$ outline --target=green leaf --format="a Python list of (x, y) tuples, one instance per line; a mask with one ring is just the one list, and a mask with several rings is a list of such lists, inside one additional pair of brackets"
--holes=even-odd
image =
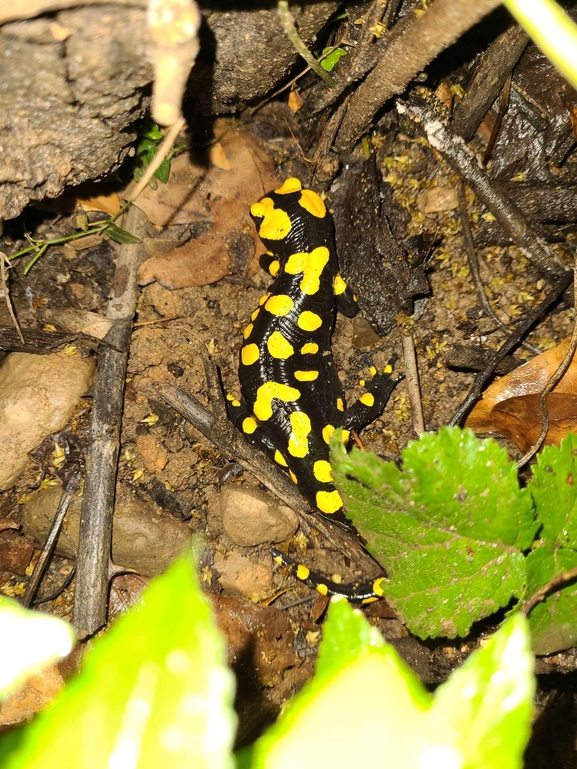
[(569, 434), (562, 442), (560, 447), (548, 446), (543, 449), (533, 470), (533, 476), (528, 486), (535, 503), (537, 517), (543, 527), (539, 535), (548, 542), (559, 547), (571, 547), (577, 550), (577, 435)]
[(126, 230), (120, 227), (111, 221), (107, 223), (105, 231), (111, 239), (120, 244), (132, 244), (141, 243), (140, 239), (130, 233)]
[(162, 133), (159, 127), (156, 123), (149, 119), (146, 119), (143, 123), (139, 131), (139, 135), (146, 137), (157, 142), (164, 138)]
[(168, 182), (170, 174), (170, 162), (166, 157), (161, 163), (159, 167), (155, 172), (154, 175), (161, 183), (165, 184)]
[[(450, 765), (466, 767), (470, 769), (520, 769), (523, 765), (523, 752), (529, 739), (535, 687), (528, 623), (523, 615), (517, 614), (505, 622), (499, 631), (492, 636), (483, 647), (472, 654), (462, 667), (455, 671), (446, 683), (439, 687), (435, 693), (431, 717), (439, 732), (445, 734), (449, 745), (457, 748), (460, 761)], [(449, 764), (438, 762), (440, 766)]]
[(327, 72), (331, 72), (342, 57), (347, 55), (347, 52), (343, 48), (338, 47), (331, 51), (331, 47), (323, 49), (322, 54), (328, 54), (320, 62), (322, 68), (326, 70)]
[[(540, 455), (528, 488), (534, 499), (537, 517), (542, 524), (540, 545), (530, 553), (527, 559), (528, 580), (527, 595), (531, 596), (555, 577), (577, 566), (577, 436), (569, 434), (558, 447), (552, 446), (546, 447)], [(577, 584), (573, 581), (548, 595), (545, 600), (534, 607), (529, 616), (535, 653), (547, 654), (574, 646), (577, 639)]]
[(151, 139), (144, 137), (137, 142), (136, 147), (136, 155), (147, 155), (152, 151), (154, 157), (154, 154), (157, 150), (157, 143)]
[(0, 699), (18, 687), (29, 677), (48, 665), (55, 662), (71, 652), (75, 637), (72, 627), (61, 619), (38, 612), (25, 609), (13, 600), (0, 596)]
[(188, 554), (174, 563), (166, 573), (152, 582), (142, 599), (142, 604), (120, 619), (107, 634), (96, 642), (93, 650), (87, 657), (81, 674), (69, 683), (61, 697), (32, 724), (16, 757), (4, 765), (3, 769), (34, 769), (48, 767), (84, 767), (88, 769), (113, 769), (117, 767), (139, 769), (176, 769), (182, 767), (233, 767), (231, 751), (235, 722), (232, 706), (234, 684), (232, 675), (226, 666), (224, 644), (214, 625), (210, 605), (201, 592), (193, 572), (192, 559)]
[(425, 719), (432, 702), (430, 695), (392, 647), (383, 642), (360, 613), (343, 601), (332, 601), (323, 631), (323, 639), (319, 652), (319, 672), (300, 694), (295, 697), (277, 723), (247, 752), (241, 753), (239, 766), (263, 767), (344, 766), (375, 766), (377, 756), (386, 751), (386, 766), (418, 767), (418, 756), (428, 739), (425, 728)]
[(319, 667), (324, 667), (292, 702), (276, 724), (250, 749), (239, 754), (239, 769), (284, 769), (288, 767), (320, 767), (381, 766), (420, 769), (424, 767), (466, 767), (470, 769), (514, 769), (521, 767), (522, 753), (529, 736), (534, 688), (527, 622), (521, 614), (512, 618), (441, 687), (432, 698), (390, 645), (371, 641), (376, 637), (363, 616), (343, 601), (331, 604), (319, 652)]
[(473, 622), (492, 613), (523, 594), (526, 579), (524, 550), (531, 546), (538, 524), (534, 523), (530, 493), (519, 488), (515, 464), (508, 461), (505, 450), (492, 441), (479, 442), (470, 429), (445, 428), (437, 434), (426, 434), (417, 442), (411, 443), (403, 453), (403, 471), (393, 463), (383, 462), (371, 453), (354, 450), (348, 455), (335, 435), (332, 445), (332, 464), (335, 481), (344, 499), (348, 515), (367, 543), (368, 549), (387, 571), (389, 580), (385, 588), (386, 596), (412, 632), (421, 637), (466, 635)]

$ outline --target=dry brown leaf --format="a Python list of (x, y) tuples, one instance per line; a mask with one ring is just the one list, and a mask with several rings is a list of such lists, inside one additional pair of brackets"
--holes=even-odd
[(153, 257), (145, 261), (138, 271), (137, 277), (139, 285), (146, 285), (156, 280), (166, 288), (173, 289), (211, 284), (230, 274), (231, 256), (229, 249), (229, 242), (225, 236), (228, 227), (243, 227), (250, 228), (251, 224), (246, 207), (243, 203), (233, 201), (222, 218), (216, 220), (212, 228), (197, 238), (190, 241), (183, 246)]
[(222, 170), (229, 171), (231, 170), (231, 164), (220, 141), (211, 147), (210, 152), (210, 160), (212, 165)]
[[(541, 430), (542, 420), (538, 394), (531, 394), (507, 399), (494, 407), (491, 414), (491, 419), (494, 430), (511, 440), (524, 455), (536, 442)], [(553, 392), (547, 398), (547, 406), (549, 426), (544, 445), (559, 445), (561, 441), (570, 432), (577, 432), (577, 396), (566, 393)]]
[(231, 199), (241, 201), (248, 207), (281, 181), (274, 171), (274, 165), (262, 147), (258, 139), (239, 128), (226, 129), (231, 125), (230, 121), (218, 120), (215, 126), (215, 135), (221, 135), (226, 131), (220, 142), (222, 152), (230, 165), (230, 171), (214, 166), (207, 169), (205, 164), (193, 162), (189, 155), (181, 155), (172, 161), (170, 179), (167, 185), (158, 185), (157, 190), (147, 187), (138, 198), (138, 205), (146, 214), (151, 223), (161, 226), (186, 224), (214, 219)]
[[(156, 280), (169, 289), (210, 284), (235, 271), (240, 254), (246, 258), (250, 275), (255, 269), (256, 236), (249, 214), (250, 205), (271, 188), (279, 184), (273, 165), (256, 138), (238, 128), (226, 131), (218, 145), (218, 164), (209, 169), (193, 164), (187, 156), (181, 156), (173, 162), (169, 184), (158, 186), (157, 190), (146, 189), (138, 199), (138, 204), (145, 212), (150, 221), (159, 226), (206, 221), (212, 222), (212, 227), (202, 235), (183, 246), (162, 255), (156, 255), (142, 265), (138, 274), (139, 284), (144, 285)], [(229, 123), (218, 121), (214, 133), (221, 136)], [(227, 163), (231, 170), (224, 170)]]
[[(498, 380), (485, 391), (481, 400), (475, 406), (467, 418), (465, 426), (470, 428), (479, 433), (488, 433), (497, 431), (492, 421), (491, 413), (496, 405), (510, 398), (541, 393), (552, 375), (557, 370), (567, 351), (569, 344), (568, 339), (555, 347), (537, 356)], [(559, 393), (577, 394), (577, 361), (575, 356), (568, 370), (552, 392)]]
[(288, 100), (288, 105), (292, 112), (295, 113), (302, 107), (303, 101), (301, 97), (299, 91), (293, 90), (289, 93)]

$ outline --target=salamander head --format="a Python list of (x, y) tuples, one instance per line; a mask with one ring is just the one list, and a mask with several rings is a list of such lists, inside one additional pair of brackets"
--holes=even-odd
[(253, 205), (250, 212), (256, 226), (259, 236), (267, 248), (276, 255), (285, 256), (307, 250), (307, 245), (313, 242), (317, 245), (326, 245), (332, 242), (332, 220), (321, 197), (315, 191), (303, 189), (301, 181), (291, 176), (282, 186), (270, 192)]

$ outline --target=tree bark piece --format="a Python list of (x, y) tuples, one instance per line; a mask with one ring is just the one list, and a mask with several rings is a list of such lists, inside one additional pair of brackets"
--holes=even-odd
[[(82, 507), (73, 618), (79, 638), (84, 638), (93, 634), (106, 623), (111, 559), (112, 525), (125, 379), (132, 325), (138, 293), (136, 273), (144, 257), (144, 250), (141, 244), (120, 246), (114, 285), (115, 296), (108, 303), (107, 316), (117, 322), (104, 339), (111, 345), (102, 349), (99, 359), (92, 410), (89, 454), (87, 458), (87, 473)], [(141, 210), (132, 205), (123, 226), (137, 237), (147, 220)]]
[(337, 149), (344, 154), (350, 152), (358, 139), (368, 128), (374, 116), (388, 99), (403, 92), (410, 81), (440, 53), (461, 37), (464, 33), (500, 4), (500, 0), (479, 0), (473, 3), (468, 0), (435, 0), (424, 14), (408, 27), (404, 35), (394, 39), (379, 62), (356, 92), (350, 103), (348, 112), (344, 119), (336, 141)]
[(509, 28), (496, 38), (484, 55), (462, 100), (456, 107), (452, 123), (453, 131), (468, 141), (472, 138), (480, 123), (501, 90), (505, 81), (522, 54), (527, 44), (529, 38), (522, 28), (516, 25)]

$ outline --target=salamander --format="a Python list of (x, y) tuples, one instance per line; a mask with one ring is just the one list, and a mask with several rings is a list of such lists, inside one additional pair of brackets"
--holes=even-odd
[[(348, 408), (332, 355), (331, 340), (337, 310), (351, 318), (358, 310), (356, 298), (339, 272), (334, 240), (332, 219), (321, 196), (304, 187), (298, 178), (289, 178), (277, 189), (270, 192), (253, 205), (250, 212), (267, 253), (261, 258), (261, 265), (275, 280), (260, 301), (243, 333), (244, 340), (240, 352), (239, 375), (242, 401), (229, 396), (228, 405), (231, 418), (249, 440), (285, 469), (308, 502), (326, 516), (346, 520), (340, 495), (333, 483), (329, 455), (329, 443), (336, 428), (342, 427), (343, 441), (381, 413), (398, 379), (389, 365), (381, 374), (371, 367), (372, 378), (362, 396)], [(339, 594), (365, 602), (376, 599), (377, 586), (348, 586), (331, 583), (275, 550), (274, 558), (322, 593)]]

